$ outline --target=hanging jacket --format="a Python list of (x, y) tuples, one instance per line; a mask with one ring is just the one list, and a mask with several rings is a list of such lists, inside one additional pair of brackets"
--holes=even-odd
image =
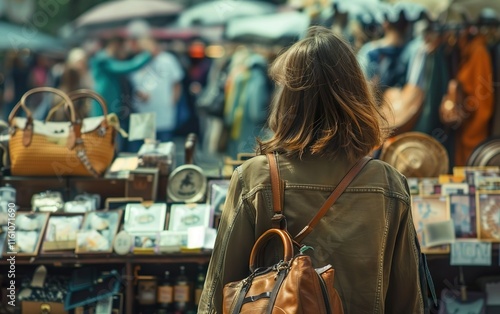
[(464, 119), (457, 131), (455, 154), (455, 166), (462, 166), (466, 164), (467, 160), (475, 148), (489, 136), (489, 123), (493, 113), (493, 92), (492, 65), (491, 58), (487, 49), (485, 40), (483, 36), (478, 35), (472, 39), (462, 38), (460, 42), (461, 59), (462, 63), (458, 72), (457, 77), (466, 95), (466, 101), (469, 112), (469, 116)]

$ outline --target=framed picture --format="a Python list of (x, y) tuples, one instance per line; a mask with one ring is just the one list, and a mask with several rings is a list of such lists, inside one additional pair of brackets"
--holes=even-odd
[(125, 210), (127, 204), (140, 204), (144, 202), (144, 199), (140, 197), (126, 197), (122, 198), (118, 197), (117, 198), (111, 197), (113, 198), (106, 198), (105, 203), (105, 209), (110, 210), (115, 210), (120, 209)]
[(175, 231), (186, 231), (190, 227), (202, 226), (205, 227), (211, 227), (213, 215), (209, 204), (199, 204), (196, 203), (192, 204), (175, 204), (171, 205), (169, 221), (168, 230)]
[(14, 247), (11, 247), (11, 242), (8, 242), (7, 247), (9, 251), (17, 252), (17, 256), (36, 256), (38, 253), (42, 239), (47, 223), (50, 214), (45, 212), (30, 213), (18, 212), (16, 218), (16, 237)]
[(229, 186), (230, 180), (212, 180), (208, 182), (209, 190), (209, 199), (208, 199), (212, 212), (217, 213), (221, 213), (223, 209)]
[(438, 178), (420, 178), (418, 189), (421, 196), (425, 196), (432, 195), (441, 194), (441, 191), (439, 182)]
[(450, 250), (449, 245), (446, 245), (434, 247), (427, 247), (423, 231), (424, 231), (424, 225), (432, 223), (443, 222), (450, 219), (450, 213), (447, 206), (447, 202), (446, 198), (439, 195), (429, 195), (425, 196), (412, 196), (412, 214), (415, 227), (420, 244), (421, 243), (423, 252), (429, 254), (434, 254), (448, 253)]
[(132, 250), (134, 254), (153, 254), (158, 251), (159, 243), (159, 232), (147, 232), (145, 233), (131, 233), (132, 241), (133, 247), (132, 245)]
[(457, 239), (470, 238), (477, 238), (476, 208), (475, 199), (475, 195), (449, 195), (447, 199), (451, 217), (453, 221), (454, 225), (455, 235)]
[(142, 232), (146, 231), (150, 232), (155, 231), (159, 232), (165, 229), (167, 206), (165, 203), (155, 203), (148, 206), (141, 204), (127, 204), (125, 211), (125, 215), (124, 230), (131, 232)]
[(121, 221), (123, 210), (109, 210), (111, 211), (90, 212), (85, 215), (84, 221), (81, 229), (77, 234), (77, 245), (75, 251), (77, 253), (87, 253), (112, 252), (112, 247), (114, 238), (118, 230)]
[(71, 215), (54, 215), (49, 218), (42, 247), (42, 252), (69, 250), (74, 250), (76, 247), (76, 236), (82, 224), (84, 216), (83, 214), (75, 214)]
[(469, 193), (469, 185), (466, 183), (445, 183), (441, 185), (441, 194), (442, 196), (446, 196), (451, 194), (464, 195)]
[(188, 241), (188, 231), (173, 231), (167, 230), (163, 231), (159, 234), (159, 246), (158, 248), (160, 253), (179, 252), (183, 248), (187, 247)]
[(500, 242), (500, 191), (478, 191), (476, 199), (477, 201), (477, 222), (478, 238), (483, 241)]

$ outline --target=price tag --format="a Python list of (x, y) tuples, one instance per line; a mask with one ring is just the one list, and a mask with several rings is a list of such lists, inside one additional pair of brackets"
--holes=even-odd
[(467, 265), (486, 266), (490, 266), (492, 262), (492, 242), (466, 241), (457, 241), (451, 244), (451, 259), (450, 264), (452, 265), (469, 266)]

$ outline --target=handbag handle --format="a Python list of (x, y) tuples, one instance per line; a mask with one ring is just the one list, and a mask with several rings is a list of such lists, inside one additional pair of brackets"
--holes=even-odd
[(22, 96), (20, 100), (12, 110), (9, 115), (8, 120), (10, 125), (12, 125), (12, 122), (18, 111), (22, 108), (26, 114), (28, 120), (32, 122), (32, 114), (26, 105), (26, 99), (30, 96), (37, 93), (42, 93), (47, 92), (55, 94), (62, 98), (63, 100), (60, 104), (67, 104), (70, 110), (70, 120), (72, 123), (75, 122), (75, 116), (74, 107), (72, 102), (68, 95), (62, 91), (58, 89), (50, 87), (37, 87), (39, 88), (34, 88), (28, 91)]
[(18, 110), (22, 108), (25, 111), (27, 118), (26, 124), (23, 131), (23, 138), (22, 140), (23, 146), (28, 147), (31, 143), (33, 135), (33, 121), (32, 114), (26, 105), (26, 101), (28, 97), (34, 94), (47, 92), (55, 94), (62, 98), (69, 109), (71, 125), (66, 147), (71, 150), (72, 150), (77, 142), (81, 141), (80, 134), (80, 130), (81, 126), (77, 123), (75, 111), (73, 102), (67, 94), (58, 89), (50, 87), (37, 87), (39, 88), (34, 88), (26, 92), (21, 98), (21, 99), (12, 110), (8, 117), (9, 125), (13, 126), (13, 120)]
[[(354, 179), (364, 167), (372, 158), (372, 157), (365, 156), (356, 162), (356, 163), (346, 174), (321, 207), (315, 216), (311, 220), (293, 239), (296, 243), (300, 243), (308, 234), (314, 230), (314, 228), (321, 219), (327, 212)], [(281, 187), (283, 181), (279, 177), (279, 173), (277, 163), (275, 159), (276, 158), (273, 153), (268, 153), (267, 155), (269, 162), (272, 188), (273, 198), (273, 209), (276, 214), (272, 217), (279, 215), (284, 216), (279, 207), (283, 205), (276, 205), (275, 202), (282, 202), (283, 197)]]
[(279, 237), (283, 245), (284, 252), (284, 256), (283, 261), (286, 262), (290, 261), (293, 257), (294, 252), (293, 243), (291, 238), (289, 234), (284, 230), (273, 228), (263, 233), (256, 241), (251, 252), (250, 259), (249, 267), (251, 272), (254, 272), (257, 267), (257, 259), (262, 256), (263, 251), (267, 244), (272, 238)]
[[(108, 115), (108, 111), (105, 99), (100, 95), (94, 91), (89, 89), (79, 89), (70, 92), (67, 94), (73, 102), (80, 99), (85, 98), (90, 98), (96, 101), (101, 107), (103, 112), (103, 116), (105, 117)], [(50, 109), (45, 120), (46, 122), (52, 119), (52, 117), (59, 108), (65, 104), (65, 103), (61, 101)]]

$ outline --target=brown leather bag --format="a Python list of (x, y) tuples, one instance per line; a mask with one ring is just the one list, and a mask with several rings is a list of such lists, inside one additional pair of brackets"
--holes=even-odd
[(467, 111), (465, 107), (465, 95), (463, 90), (458, 80), (453, 79), (449, 81), (447, 94), (444, 95), (441, 103), (439, 109), (439, 116), (441, 121), (444, 125), (449, 127), (454, 126), (459, 126), (460, 124), (467, 115)]
[[(330, 264), (320, 268), (314, 268), (310, 257), (304, 254), (306, 247), (299, 244), (313, 229), (364, 166), (372, 158), (368, 157), (363, 158), (348, 172), (323, 205), (317, 214), (295, 238), (291, 237), (286, 229), (286, 223), (282, 208), (285, 183), (280, 179), (276, 160), (272, 154), (268, 154), (272, 187), (274, 215), (272, 219), (273, 227), (260, 236), (254, 245), (251, 253), (249, 266), (251, 275), (242, 280), (226, 284), (223, 290), (223, 314), (251, 313), (292, 313), (296, 314), (309, 313), (322, 314), (343, 313), (343, 308), (341, 300), (334, 286), (334, 269)], [(276, 238), (277, 236), (283, 245), (283, 260), (270, 267), (261, 267), (265, 248), (271, 239)], [(294, 245), (300, 247), (299, 253), (294, 256)]]

